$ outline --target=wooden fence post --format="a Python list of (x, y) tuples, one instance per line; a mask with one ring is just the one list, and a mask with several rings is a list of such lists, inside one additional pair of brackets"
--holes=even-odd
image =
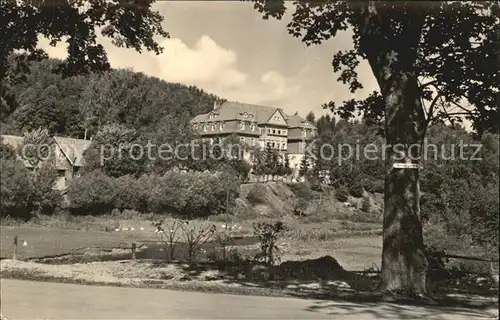
[(18, 240), (18, 236), (16, 235), (14, 236), (13, 245), (13, 260), (16, 260), (17, 258), (17, 252)]
[(135, 260), (136, 258), (136, 243), (132, 243), (132, 248), (131, 246), (132, 250), (132, 260)]

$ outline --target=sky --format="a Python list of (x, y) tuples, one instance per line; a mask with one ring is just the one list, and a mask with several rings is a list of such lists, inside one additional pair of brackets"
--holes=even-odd
[[(378, 86), (369, 66), (365, 61), (361, 63), (358, 70), (359, 76), (364, 89), (353, 94), (349, 93), (348, 86), (336, 81), (338, 74), (333, 73), (331, 63), (333, 55), (340, 50), (345, 50), (352, 47), (351, 35), (346, 32), (320, 45), (308, 47), (300, 41), (287, 33), (286, 24), (290, 21), (291, 11), (280, 21), (273, 19), (263, 20), (262, 15), (255, 10), (251, 2), (227, 1), (159, 1), (153, 6), (165, 17), (163, 28), (170, 33), (170, 39), (158, 39), (164, 51), (160, 56), (148, 52), (140, 54), (132, 49), (116, 48), (108, 39), (100, 39), (108, 54), (108, 58), (113, 68), (127, 68), (171, 82), (193, 85), (228, 100), (283, 108), (286, 113), (292, 114), (296, 112), (303, 116), (312, 110), (317, 117), (328, 112), (320, 108), (322, 104), (332, 100), (338, 103), (351, 98), (361, 99), (374, 90), (378, 90)], [(49, 46), (47, 41), (42, 40), (41, 45), (52, 57), (66, 58), (65, 42), (54, 48)]]

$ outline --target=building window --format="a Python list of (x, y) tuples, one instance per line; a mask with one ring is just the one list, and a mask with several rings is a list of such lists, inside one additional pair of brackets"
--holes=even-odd
[(240, 141), (241, 143), (245, 143), (245, 138), (244, 137), (240, 137)]
[(214, 139), (213, 138), (209, 138), (209, 143), (212, 145), (214, 143)]
[(251, 145), (254, 146), (255, 146), (255, 138), (251, 138)]
[(272, 145), (273, 148), (275, 148), (275, 142), (273, 142)]
[(302, 132), (303, 137), (306, 137), (307, 135), (307, 133), (305, 129), (303, 129)]
[(222, 132), (224, 128), (224, 124), (222, 121), (219, 125), (220, 132), (221, 130)]
[(212, 130), (210, 131), (215, 131), (216, 129), (216, 128), (215, 124), (212, 124), (211, 127)]
[(287, 134), (287, 130), (283, 130), (282, 132), (284, 136), (285, 135)]
[(203, 131), (206, 132), (207, 132), (208, 128), (208, 126), (209, 125), (205, 124), (203, 126)]
[(250, 127), (252, 132), (256, 131), (255, 130), (255, 124), (251, 124), (251, 126)]
[(278, 135), (281, 135), (281, 130), (278, 130)]
[(241, 131), (245, 130), (245, 123), (246, 122), (242, 121), (240, 123), (240, 130), (243, 130)]
[(277, 132), (273, 129), (272, 132), (274, 134)]

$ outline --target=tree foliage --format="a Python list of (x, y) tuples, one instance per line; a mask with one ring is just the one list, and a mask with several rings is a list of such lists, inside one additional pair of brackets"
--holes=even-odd
[(9, 216), (15, 218), (29, 219), (31, 216), (30, 197), (33, 187), (30, 174), (22, 162), (15, 159), (8, 159), (0, 158), (0, 185), (1, 189), (0, 196), (0, 216), (3, 217)]
[[(3, 26), (0, 30), (0, 65), (1, 97), (0, 106), (2, 110), (10, 108), (15, 104), (15, 97), (9, 89), (24, 78), (17, 76), (15, 70), (19, 70), (27, 72), (27, 61), (39, 60), (47, 58), (47, 54), (39, 45), (40, 36), (47, 38), (52, 46), (64, 41), (67, 45), (67, 58), (53, 69), (65, 76), (107, 71), (110, 67), (104, 47), (97, 40), (97, 31), (100, 30), (101, 35), (112, 40), (113, 44), (119, 47), (132, 48), (139, 52), (146, 50), (159, 54), (163, 50), (154, 37), (169, 37), (168, 33), (164, 31), (161, 25), (164, 17), (152, 9), (154, 1), (150, 0), (141, 2), (105, 1), (89, 1), (85, 0), (65, 1), (26, 1), (4, 0), (0, 8), (0, 16)], [(8, 68), (11, 54), (20, 50), (24, 53), (14, 57), (15, 71)]]

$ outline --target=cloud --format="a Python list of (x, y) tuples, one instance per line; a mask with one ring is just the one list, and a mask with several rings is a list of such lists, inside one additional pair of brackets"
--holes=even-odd
[(208, 36), (204, 34), (197, 42), (193, 48), (190, 48), (179, 39), (167, 39), (160, 44), (164, 47), (164, 53), (157, 57), (161, 70), (159, 76), (167, 81), (198, 85), (202, 87), (207, 86), (213, 86), (220, 90), (224, 90), (246, 85), (248, 75), (238, 69), (236, 53), (232, 50), (223, 48), (218, 45)]
[[(140, 54), (130, 49), (117, 48), (107, 39), (100, 39), (100, 43), (106, 48), (112, 68), (130, 68), (137, 72), (142, 72), (148, 75), (157, 77), (169, 82), (173, 82), (196, 86), (225, 98), (250, 103), (265, 103), (287, 105), (283, 102), (299, 91), (301, 87), (294, 79), (284, 77), (278, 70), (270, 70), (260, 75), (251, 75), (243, 71), (239, 66), (236, 52), (228, 48), (222, 47), (207, 35), (202, 35), (191, 48), (178, 38), (165, 39), (160, 43), (164, 50), (162, 54), (158, 55), (148, 52)], [(67, 55), (65, 45), (61, 43), (55, 47), (49, 47), (47, 39), (40, 39), (40, 45), (48, 52), (50, 56), (63, 59)]]

